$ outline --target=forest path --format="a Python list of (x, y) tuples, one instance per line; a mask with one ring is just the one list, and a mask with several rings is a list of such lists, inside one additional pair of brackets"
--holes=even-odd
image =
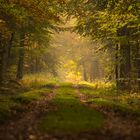
[[(135, 140), (140, 140), (140, 121), (131, 116), (123, 114), (122, 113), (105, 107), (101, 107), (97, 104), (88, 102), (88, 98), (93, 98), (93, 96), (88, 96), (81, 93), (77, 87), (55, 87), (52, 93), (46, 94), (42, 100), (32, 102), (24, 107), (26, 111), (20, 114), (13, 119), (8, 121), (0, 126), (0, 140), (95, 140)], [(47, 123), (53, 126), (44, 126), (50, 129), (56, 128), (58, 129), (62, 129), (61, 131), (57, 130), (56, 133), (51, 133), (46, 131), (40, 131), (38, 125), (41, 123), (42, 119), (45, 115), (53, 118), (55, 116), (54, 120), (52, 119), (50, 123), (48, 121)], [(100, 129), (91, 129), (86, 126), (92, 124), (92, 127), (97, 124), (93, 120), (100, 122), (101, 121), (95, 118), (92, 120), (92, 114), (100, 118), (100, 114), (97, 113), (100, 112), (104, 117), (104, 122)], [(66, 129), (74, 129), (76, 132), (78, 128), (82, 132), (74, 133), (62, 133)], [(66, 127), (67, 122), (65, 121), (70, 121), (70, 126)], [(63, 124), (64, 123), (61, 127), (57, 126), (61, 124), (61, 120)], [(79, 105), (78, 99), (81, 103)], [(97, 112), (93, 111), (97, 109)], [(87, 125), (83, 124), (87, 122)], [(52, 111), (55, 112), (53, 115)], [(55, 121), (58, 119), (59, 122)], [(58, 111), (56, 114), (56, 109)], [(83, 123), (82, 125), (78, 123)], [(88, 130), (83, 130), (87, 128)], [(53, 101), (53, 103), (49, 103)], [(73, 128), (71, 128), (71, 124), (72, 126)], [(82, 129), (79, 127), (83, 127)], [(85, 120), (90, 119), (87, 121)], [(61, 111), (64, 110), (64, 112)]]

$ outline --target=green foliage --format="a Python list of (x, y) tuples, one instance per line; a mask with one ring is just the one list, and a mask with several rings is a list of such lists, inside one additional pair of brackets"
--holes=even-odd
[[(16, 44), (17, 50), (19, 51), (15, 52), (14, 52), (12, 48), (13, 58), (15, 58), (11, 60), (12, 64), (12, 66), (16, 67), (17, 63), (19, 55), (18, 55), (20, 51), (24, 51), (22, 52), (24, 59), (24, 67), (27, 67), (23, 70), (25, 71), (38, 72), (43, 71), (41, 70), (45, 68), (49, 71), (55, 75), (56, 75), (56, 71), (55, 70), (57, 61), (54, 54), (50, 53), (47, 49), (50, 44), (49, 44), (51, 37), (51, 36), (56, 30), (58, 32), (60, 28), (58, 27), (59, 23), (63, 23), (61, 18), (62, 14), (64, 11), (64, 7), (65, 3), (63, 1), (59, 0), (50, 1), (40, 0), (32, 0), (26, 1), (28, 0), (14, 1), (15, 0), (7, 1), (2, 1), (4, 0), (0, 1), (0, 22), (0, 27), (3, 28), (3, 24), (7, 31), (5, 32), (0, 33), (2, 36), (6, 36), (7, 38), (3, 42), (7, 51), (10, 51), (9, 53), (7, 52), (9, 56), (7, 57), (11, 57), (11, 48)], [(10, 34), (10, 33), (15, 35), (11, 42), (9, 42), (10, 38), (8, 35)], [(25, 38), (20, 40), (20, 35), (21, 33), (24, 34)], [(24, 49), (20, 50), (19, 45), (22, 43), (20, 42), (25, 42), (20, 47)], [(39, 63), (37, 68), (36, 69), (36, 65), (37, 61)], [(8, 50), (8, 46), (10, 46), (10, 49)], [(11, 67), (9, 66), (10, 71)], [(0, 57), (2, 57), (1, 54)], [(9, 60), (4, 60), (7, 61)], [(36, 70), (31, 70), (34, 69)]]
[[(120, 1), (122, 0), (115, 1), (109, 0), (99, 1), (101, 0), (93, 1), (89, 1), (87, 2), (79, 0), (79, 4), (78, 1), (75, 6), (75, 9), (71, 9), (74, 11), (69, 14), (73, 14), (77, 18), (77, 22), (76, 31), (81, 34), (84, 35), (91, 36), (94, 40), (98, 39), (96, 40), (103, 39), (101, 40), (108, 39), (112, 39), (117, 36), (117, 32), (119, 28), (121, 28), (125, 26), (127, 26), (128, 30), (131, 30), (131, 34), (129, 36), (131, 39), (133, 35), (134, 32), (134, 34), (139, 30), (138, 27), (139, 20), (140, 14), (139, 2), (136, 0)], [(74, 4), (72, 0), (70, 5)], [(133, 28), (132, 28), (128, 26), (133, 26)]]

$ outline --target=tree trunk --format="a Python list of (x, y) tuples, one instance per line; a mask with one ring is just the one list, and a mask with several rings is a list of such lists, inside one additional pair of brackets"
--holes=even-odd
[(136, 45), (136, 64), (137, 74), (137, 78), (138, 90), (140, 90), (140, 42), (137, 42)]
[(117, 33), (118, 37), (120, 37), (119, 43), (120, 43), (119, 53), (120, 57), (119, 74), (119, 80), (118, 85), (119, 89), (124, 90), (128, 90), (130, 89), (131, 77), (131, 48), (129, 42), (129, 40), (127, 36), (128, 32), (128, 30), (127, 26), (125, 26), (123, 27), (118, 29)]
[(7, 64), (9, 67), (10, 63), (11, 51), (12, 46), (14, 37), (14, 33), (11, 33), (11, 37), (8, 44), (8, 48), (7, 52), (8, 50), (7, 55)]
[(0, 48), (1, 46), (0, 55), (0, 82), (2, 83), (6, 78), (7, 65), (6, 64), (6, 53), (5, 46), (3, 46), (2, 42), (1, 44)]
[(0, 46), (1, 44), (0, 49), (1, 47), (0, 52), (0, 78), (1, 82), (5, 81), (7, 78), (8, 64), (7, 66), (8, 59), (7, 55), (8, 57), (8, 45), (4, 42), (0, 42)]
[(17, 69), (17, 79), (19, 80), (23, 78), (23, 74), (24, 62), (24, 52), (25, 54), (24, 49), (24, 44), (25, 38), (25, 34), (26, 33), (22, 32), (20, 34), (20, 42), (19, 53), (19, 57)]
[(136, 41), (134, 45), (133, 43), (132, 55), (133, 57), (132, 62), (133, 66), (133, 70), (132, 75), (133, 73), (133, 80), (134, 78), (133, 83), (134, 90), (137, 90), (135, 91), (140, 90), (140, 52), (138, 51), (140, 51), (139, 47), (139, 43), (137, 42)]
[(83, 62), (83, 77), (85, 81), (88, 81), (87, 74), (86, 64)]
[(99, 65), (99, 60), (98, 59), (94, 59), (92, 62), (93, 68), (93, 75), (92, 76), (94, 80), (97, 80), (101, 78), (100, 75), (101, 69)]
[(119, 65), (118, 61), (119, 63), (118, 59), (119, 47), (117, 43), (116, 47), (115, 60), (115, 71), (116, 85), (117, 89), (119, 89)]
[(137, 64), (138, 68), (138, 75), (137, 79), (138, 83), (138, 88), (140, 91), (140, 56), (137, 61), (139, 62), (137, 62), (138, 66)]
[(130, 84), (131, 74), (130, 76), (131, 70), (131, 63), (130, 59), (131, 61), (130, 54), (130, 45), (128, 44), (121, 44), (120, 47), (120, 55), (121, 59), (120, 66), (120, 73), (119, 88), (122, 90), (129, 90), (130, 88)]
[(91, 61), (90, 66), (90, 82), (93, 82), (94, 78), (93, 76), (94, 74), (94, 68), (93, 61)]

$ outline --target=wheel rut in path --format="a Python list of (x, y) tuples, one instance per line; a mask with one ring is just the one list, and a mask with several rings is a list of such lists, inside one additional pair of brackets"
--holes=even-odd
[[(87, 106), (95, 109), (100, 112), (104, 114), (105, 118), (105, 122), (103, 128), (101, 128), (100, 132), (100, 136), (104, 136), (102, 137), (106, 139), (104, 140), (140, 140), (140, 119), (136, 117), (126, 113), (126, 114), (121, 112), (117, 110), (114, 110), (105, 106), (100, 106), (93, 102), (88, 102), (89, 99), (94, 98), (94, 96), (86, 95), (81, 93), (77, 87), (77, 96), (81, 102)], [(95, 98), (97, 98), (96, 96)]]
[[(25, 111), (24, 112), (20, 114), (18, 113), (16, 117), (11, 120), (8, 121), (0, 126), (0, 140), (41, 140), (42, 138), (42, 135), (40, 131), (38, 131), (38, 124), (41, 116), (45, 113), (49, 111), (49, 107), (48, 103), (54, 98), (55, 94), (55, 92), (56, 88), (54, 88), (52, 93), (46, 94), (45, 93), (44, 98), (38, 101), (34, 101), (31, 103), (27, 105), (23, 105), (25, 106), (23, 107)], [(47, 134), (44, 134), (43, 136), (44, 138), (42, 139), (47, 139), (46, 140), (51, 137)]]

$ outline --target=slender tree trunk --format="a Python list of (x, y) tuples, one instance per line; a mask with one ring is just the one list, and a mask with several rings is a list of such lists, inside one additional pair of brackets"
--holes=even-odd
[(140, 41), (138, 41), (136, 45), (137, 49), (137, 59), (136, 63), (137, 67), (136, 65), (137, 68), (137, 72), (138, 74), (137, 78), (138, 84), (138, 88), (140, 91)]
[(3, 46), (2, 42), (1, 44), (0, 48), (1, 46), (0, 55), (0, 82), (2, 83), (6, 78), (6, 64), (5, 57), (6, 59), (5, 55), (6, 57), (5, 52), (5, 46)]
[(132, 44), (131, 53), (131, 62), (132, 66), (131, 71), (131, 75), (132, 77), (131, 82), (133, 86), (133, 90), (136, 91), (138, 90), (138, 68), (139, 70), (138, 66), (139, 68), (138, 64), (139, 66), (138, 61), (139, 49), (136, 43), (134, 43)]
[(88, 81), (87, 74), (86, 64), (83, 62), (83, 77), (85, 81)]
[(22, 32), (20, 34), (20, 44), (19, 53), (19, 57), (17, 69), (17, 79), (19, 80), (23, 78), (23, 74), (24, 62), (24, 52), (25, 54), (24, 49), (24, 44), (25, 38), (25, 34), (26, 33)]
[(95, 80), (100, 79), (100, 74), (101, 76), (100, 71), (101, 73), (101, 68), (100, 68), (98, 59), (94, 59), (92, 62), (93, 69), (92, 78)]
[(7, 79), (7, 73), (8, 69), (7, 60), (7, 46), (4, 45), (4, 46), (1, 56), (1, 78), (3, 81)]
[(4, 42), (5, 43), (1, 42), (0, 44), (1, 44), (0, 48), (1, 46), (0, 53), (0, 58), (1, 56), (0, 61), (0, 77), (1, 81), (3, 81), (7, 80), (7, 76), (8, 66), (7, 64), (8, 60), (8, 45)]
[(94, 78), (93, 76), (94, 74), (94, 68), (93, 61), (91, 61), (90, 66), (90, 82), (93, 82)]
[(139, 43), (137, 41), (133, 46), (132, 54), (133, 56), (133, 63), (132, 61), (133, 65), (133, 73), (135, 88), (138, 88), (135, 90), (140, 90), (140, 52), (138, 51), (140, 51), (139, 47)]
[(123, 90), (127, 90), (130, 89), (131, 77), (131, 48), (129, 43), (129, 39), (127, 37), (128, 31), (129, 31), (127, 27), (128, 26), (124, 26), (124, 27), (118, 29), (117, 34), (119, 38), (120, 36), (120, 46), (119, 50), (120, 56), (119, 74), (119, 84), (118, 82), (119, 89)]
[(30, 66), (30, 73), (32, 73), (33, 75), (34, 71), (34, 58), (31, 50), (30, 54), (29, 58), (30, 57), (28, 64), (29, 62)]
[(130, 84), (131, 74), (130, 76), (131, 70), (131, 63), (130, 59), (131, 61), (130, 54), (130, 46), (129, 44), (125, 45), (127, 44), (121, 44), (120, 47), (120, 55), (121, 59), (120, 66), (120, 75), (119, 86), (121, 90), (126, 90), (130, 89)]
[(116, 60), (115, 65), (115, 71), (116, 85), (117, 89), (119, 89), (119, 66), (118, 61), (119, 63), (118, 59), (119, 47), (117, 43), (116, 47), (115, 60), (116, 58), (115, 62)]
[(0, 37), (0, 83), (2, 83), (3, 79), (3, 63), (2, 65), (3, 57), (3, 47), (1, 39), (1, 35)]
[(138, 83), (138, 88), (140, 91), (140, 58), (138, 58), (138, 79), (137, 77)]
[(12, 32), (11, 37), (9, 41), (8, 46), (7, 59), (7, 64), (9, 67), (10, 63), (11, 52), (12, 44), (13, 46), (14, 33), (13, 34)]

